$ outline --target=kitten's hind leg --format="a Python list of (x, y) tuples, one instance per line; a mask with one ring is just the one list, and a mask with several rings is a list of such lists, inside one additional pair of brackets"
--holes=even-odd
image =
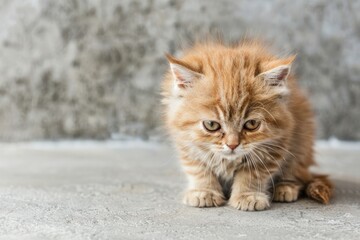
[(300, 194), (304, 189), (306, 182), (308, 182), (311, 176), (307, 168), (301, 165), (294, 159), (289, 159), (286, 164), (282, 166), (282, 170), (280, 171), (278, 176), (275, 181), (276, 182), (274, 191), (273, 196), (273, 201), (278, 202), (293, 202), (298, 199)]
[(295, 181), (284, 180), (280, 180), (275, 186), (273, 198), (273, 201), (280, 202), (293, 202), (297, 200), (299, 196), (299, 194), (302, 188), (301, 184)]

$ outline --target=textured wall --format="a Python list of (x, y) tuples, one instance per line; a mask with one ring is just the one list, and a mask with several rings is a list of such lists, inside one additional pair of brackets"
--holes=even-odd
[(114, 1), (96, 0), (66, 0), (60, 1), (42, 0), (3, 0), (0, 4), (0, 140), (75, 138), (108, 138), (114, 133), (137, 135), (144, 137), (151, 136), (159, 132), (159, 83), (167, 65), (163, 56), (164, 51), (179, 55), (177, 48), (198, 37), (220, 29), (226, 40), (235, 40), (247, 34), (261, 37), (273, 43), (280, 54), (297, 53), (298, 57), (295, 70), (299, 75), (301, 84), (308, 92), (314, 105), (318, 119), (318, 137), (325, 138), (335, 136), (345, 139), (360, 139), (360, 63), (358, 59), (360, 51), (360, 1), (329, 1), (323, 0), (305, 1), (253, 1), (249, 0), (235, 1), (129, 0)]

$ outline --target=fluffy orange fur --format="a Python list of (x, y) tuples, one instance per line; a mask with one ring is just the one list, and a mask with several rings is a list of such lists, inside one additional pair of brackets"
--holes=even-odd
[(180, 59), (167, 55), (170, 64), (170, 68), (163, 82), (163, 102), (165, 106), (165, 120), (167, 128), (178, 150), (181, 162), (189, 181), (189, 187), (184, 196), (184, 203), (191, 206), (200, 207), (220, 206), (226, 203), (240, 210), (263, 210), (269, 207), (271, 201), (288, 202), (296, 201), (303, 191), (310, 197), (323, 203), (328, 203), (332, 193), (332, 185), (326, 176), (313, 175), (309, 171), (309, 167), (314, 164), (313, 152), (314, 136), (313, 114), (309, 102), (299, 88), (294, 77), (290, 72), (291, 65), (296, 57), (279, 58), (272, 54), (259, 42), (243, 42), (235, 46), (226, 46), (221, 43), (200, 43), (187, 50)]

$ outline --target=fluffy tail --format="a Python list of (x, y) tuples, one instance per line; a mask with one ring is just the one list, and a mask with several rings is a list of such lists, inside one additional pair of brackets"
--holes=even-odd
[(324, 204), (328, 204), (333, 193), (333, 185), (331, 181), (329, 180), (327, 175), (323, 175), (313, 174), (313, 178), (308, 184), (306, 188), (306, 193), (308, 197), (313, 199), (319, 202)]

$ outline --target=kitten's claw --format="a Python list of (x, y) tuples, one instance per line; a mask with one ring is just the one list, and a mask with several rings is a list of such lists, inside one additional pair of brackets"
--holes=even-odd
[(297, 200), (298, 198), (300, 187), (294, 184), (279, 183), (281, 184), (277, 184), (277, 185), (275, 188), (274, 198), (273, 201), (280, 202), (293, 202)]
[(246, 192), (235, 196), (231, 196), (229, 203), (231, 206), (239, 210), (248, 211), (259, 211), (264, 210), (270, 207), (269, 197), (264, 193), (260, 192)]
[(222, 194), (212, 190), (188, 190), (185, 194), (184, 198), (183, 199), (183, 203), (189, 206), (196, 207), (217, 207), (225, 204), (224, 196)]

